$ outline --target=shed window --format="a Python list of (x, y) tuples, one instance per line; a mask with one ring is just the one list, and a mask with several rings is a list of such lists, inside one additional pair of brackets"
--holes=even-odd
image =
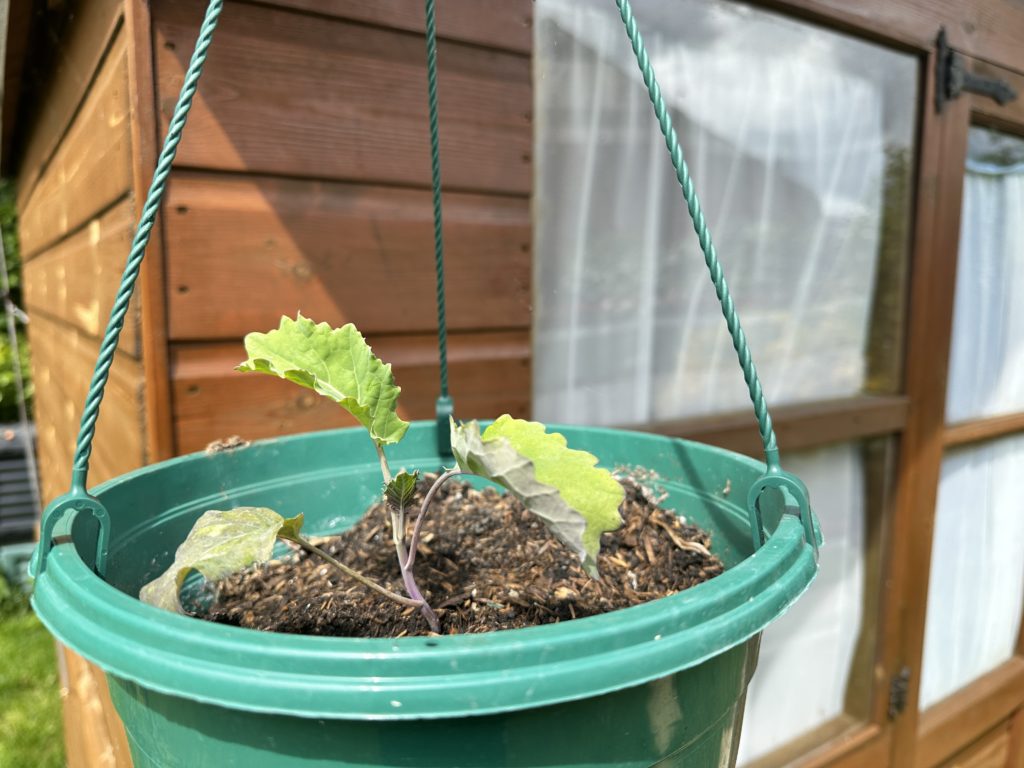
[[(917, 71), (915, 58), (736, 3), (652, 0), (635, 6), (771, 404), (780, 404), (859, 395), (868, 386), (881, 256), (904, 263)], [(534, 413), (541, 420), (597, 424), (639, 424), (747, 408), (748, 397), (710, 281), (630, 47), (614, 9), (562, 0), (543, 0), (536, 5), (535, 87), (536, 113)], [(881, 328), (891, 343), (899, 328)]]

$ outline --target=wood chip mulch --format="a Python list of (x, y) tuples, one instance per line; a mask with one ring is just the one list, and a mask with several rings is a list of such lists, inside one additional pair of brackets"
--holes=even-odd
[[(629, 607), (678, 592), (722, 573), (722, 562), (709, 551), (712, 545), (708, 534), (658, 506), (663, 496), (650, 488), (651, 476), (618, 474), (627, 492), (622, 509), (623, 527), (602, 537), (598, 580), (588, 576), (573, 553), (513, 497), (490, 488), (480, 491), (454, 479), (446, 483), (431, 505), (414, 570), (421, 591), (438, 613), (443, 634), (473, 633), (559, 622)], [(431, 634), (418, 609), (401, 606), (347, 578), (315, 556), (300, 551), (284, 559), (226, 578), (217, 585), (215, 602), (204, 618), (254, 629), (293, 633), (358, 637), (394, 637)], [(378, 504), (358, 523), (340, 536), (315, 541), (333, 556), (398, 593), (403, 592), (386, 510)], [(422, 479), (418, 493), (424, 493), (433, 477)]]

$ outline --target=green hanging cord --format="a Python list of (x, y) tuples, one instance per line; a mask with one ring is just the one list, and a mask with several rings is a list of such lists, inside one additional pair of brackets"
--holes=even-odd
[(765, 541), (760, 505), (762, 493), (768, 488), (776, 488), (791, 496), (800, 510), (807, 540), (817, 553), (817, 535), (813, 527), (806, 487), (797, 477), (782, 470), (775, 433), (762, 388), (721, 266), (677, 136), (628, 0), (615, 0), (618, 7), (646, 86), (695, 230), (741, 366), (757, 420), (765, 454), (766, 473), (751, 489), (748, 502), (754, 548), (758, 549)]
[(166, 186), (167, 181), (219, 17), (223, 7), (223, 0), (210, 0), (172, 117), (147, 196), (103, 339), (84, 408), (74, 456), (70, 491), (50, 504), (45, 512), (33, 572), (38, 575), (45, 566), (45, 559), (52, 545), (53, 532), (57, 522), (67, 510), (90, 511), (100, 524), (95, 565), (96, 571), (102, 575), (105, 569), (109, 536), (109, 517), (103, 505), (86, 491), (91, 448), (100, 407), (128, 307)]
[(440, 394), (436, 402), (436, 412), (438, 449), (441, 456), (451, 456), (449, 419), (453, 412), (453, 402), (449, 395), (448, 377), (446, 318), (442, 221), (441, 176), (438, 119), (437, 81), (437, 55), (435, 9), (434, 0), (425, 0), (425, 27), (427, 54), (427, 71), (429, 126), (431, 146), (431, 156), (436, 284), (436, 296), (438, 316), (438, 338), (440, 373)]

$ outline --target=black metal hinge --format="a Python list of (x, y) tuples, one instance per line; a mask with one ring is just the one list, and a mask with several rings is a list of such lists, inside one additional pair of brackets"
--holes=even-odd
[(903, 712), (906, 706), (911, 672), (908, 666), (903, 666), (890, 682), (888, 715), (890, 720), (894, 719)]
[(945, 103), (957, 98), (963, 91), (990, 97), (1003, 106), (1016, 99), (1018, 94), (1008, 83), (997, 78), (986, 78), (967, 71), (962, 57), (949, 47), (946, 37), (945, 29), (941, 27), (937, 40), (936, 73), (936, 82), (935, 95), (937, 112), (941, 113)]

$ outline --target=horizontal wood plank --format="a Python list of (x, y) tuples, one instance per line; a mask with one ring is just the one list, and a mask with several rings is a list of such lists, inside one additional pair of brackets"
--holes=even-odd
[[(188, 167), (425, 186), (430, 183), (424, 44), (421, 36), (272, 8), (240, 4), (224, 15), (176, 161)], [(524, 56), (444, 41), (439, 44), (439, 96), (443, 180), (452, 189), (528, 194), (531, 188), (532, 100), (530, 59)], [(153, 2), (158, 103), (164, 132), (178, 92), (202, 14), (202, 2)]]
[[(532, 0), (443, 0), (436, 12), (437, 38), (473, 43), (487, 47), (529, 53), (532, 47)], [(267, 0), (267, 4), (298, 9), (404, 30), (422, 33), (424, 29), (424, 5), (422, 0)]]
[[(30, 314), (38, 310), (77, 328), (87, 336), (98, 338), (103, 335), (119, 286), (121, 274), (129, 251), (135, 224), (132, 202), (126, 199), (82, 229), (28, 262), (24, 269), (24, 299)], [(133, 299), (121, 334), (120, 349), (135, 358), (139, 357), (139, 321), (137, 301)]]
[[(424, 190), (183, 172), (173, 180), (165, 210), (169, 335), (174, 340), (239, 339), (247, 332), (276, 327), (282, 314), (294, 316), (296, 312), (335, 325), (353, 321), (364, 333), (433, 331), (437, 326), (431, 194)], [(530, 213), (528, 199), (450, 193), (444, 196), (447, 320), (451, 330), (529, 328), (531, 314)]]
[(81, 109), (20, 213), (19, 225), (23, 258), (30, 259), (106, 209), (130, 190), (132, 182), (132, 153), (130, 131), (127, 59), (123, 35), (119, 35)]
[[(41, 312), (36, 312), (29, 327), (32, 350), (32, 367), (36, 396), (35, 406), (41, 475), (46, 502), (67, 490), (80, 418), (99, 347), (99, 340), (81, 334), (77, 329)], [(140, 362), (118, 351), (115, 358), (97, 425), (91, 460), (90, 486), (143, 465), (144, 461), (143, 421), (141, 416), (143, 375)]]
[(19, 164), (17, 201), (20, 210), (24, 210), (30, 193), (71, 122), (88, 89), (120, 21), (123, 0), (92, 0), (79, 5), (77, 13), (73, 14), (60, 45), (60, 51), (46, 85), (46, 92), (39, 99), (37, 111), (26, 134), (27, 138)]
[[(171, 350), (172, 382), (177, 448), (179, 453), (201, 450), (212, 441), (234, 435), (252, 439), (356, 424), (341, 408), (310, 391), (270, 376), (237, 373), (233, 367), (245, 357), (241, 343), (173, 345)], [(507, 412), (517, 417), (528, 417), (531, 381), (529, 332), (523, 331), (451, 334), (448, 348), (451, 392), (459, 418), (491, 418)], [(403, 388), (398, 412), (406, 419), (434, 418), (434, 402), (439, 389), (436, 337), (426, 334), (413, 336), (388, 336), (368, 339), (377, 355), (393, 365), (396, 381)]]
[[(900, 432), (906, 421), (908, 402), (904, 396), (873, 396), (866, 395), (849, 398), (772, 407), (772, 417), (779, 444), (786, 450), (794, 450)], [(752, 410), (729, 414), (631, 426), (630, 428), (705, 442), (734, 451), (757, 457), (763, 455), (763, 447)]]
[(1016, 413), (951, 424), (944, 429), (943, 440), (945, 446), (950, 447), (994, 439), (1010, 435), (1024, 430), (1024, 413)]
[(931, 707), (919, 717), (917, 734), (916, 768), (933, 768), (952, 758), (998, 725), (1024, 704), (1024, 658), (1014, 657), (965, 688)]
[(1010, 734), (1007, 724), (1003, 724), (991, 732), (949, 761), (943, 764), (943, 768), (1006, 768), (1008, 763), (1010, 743)]

